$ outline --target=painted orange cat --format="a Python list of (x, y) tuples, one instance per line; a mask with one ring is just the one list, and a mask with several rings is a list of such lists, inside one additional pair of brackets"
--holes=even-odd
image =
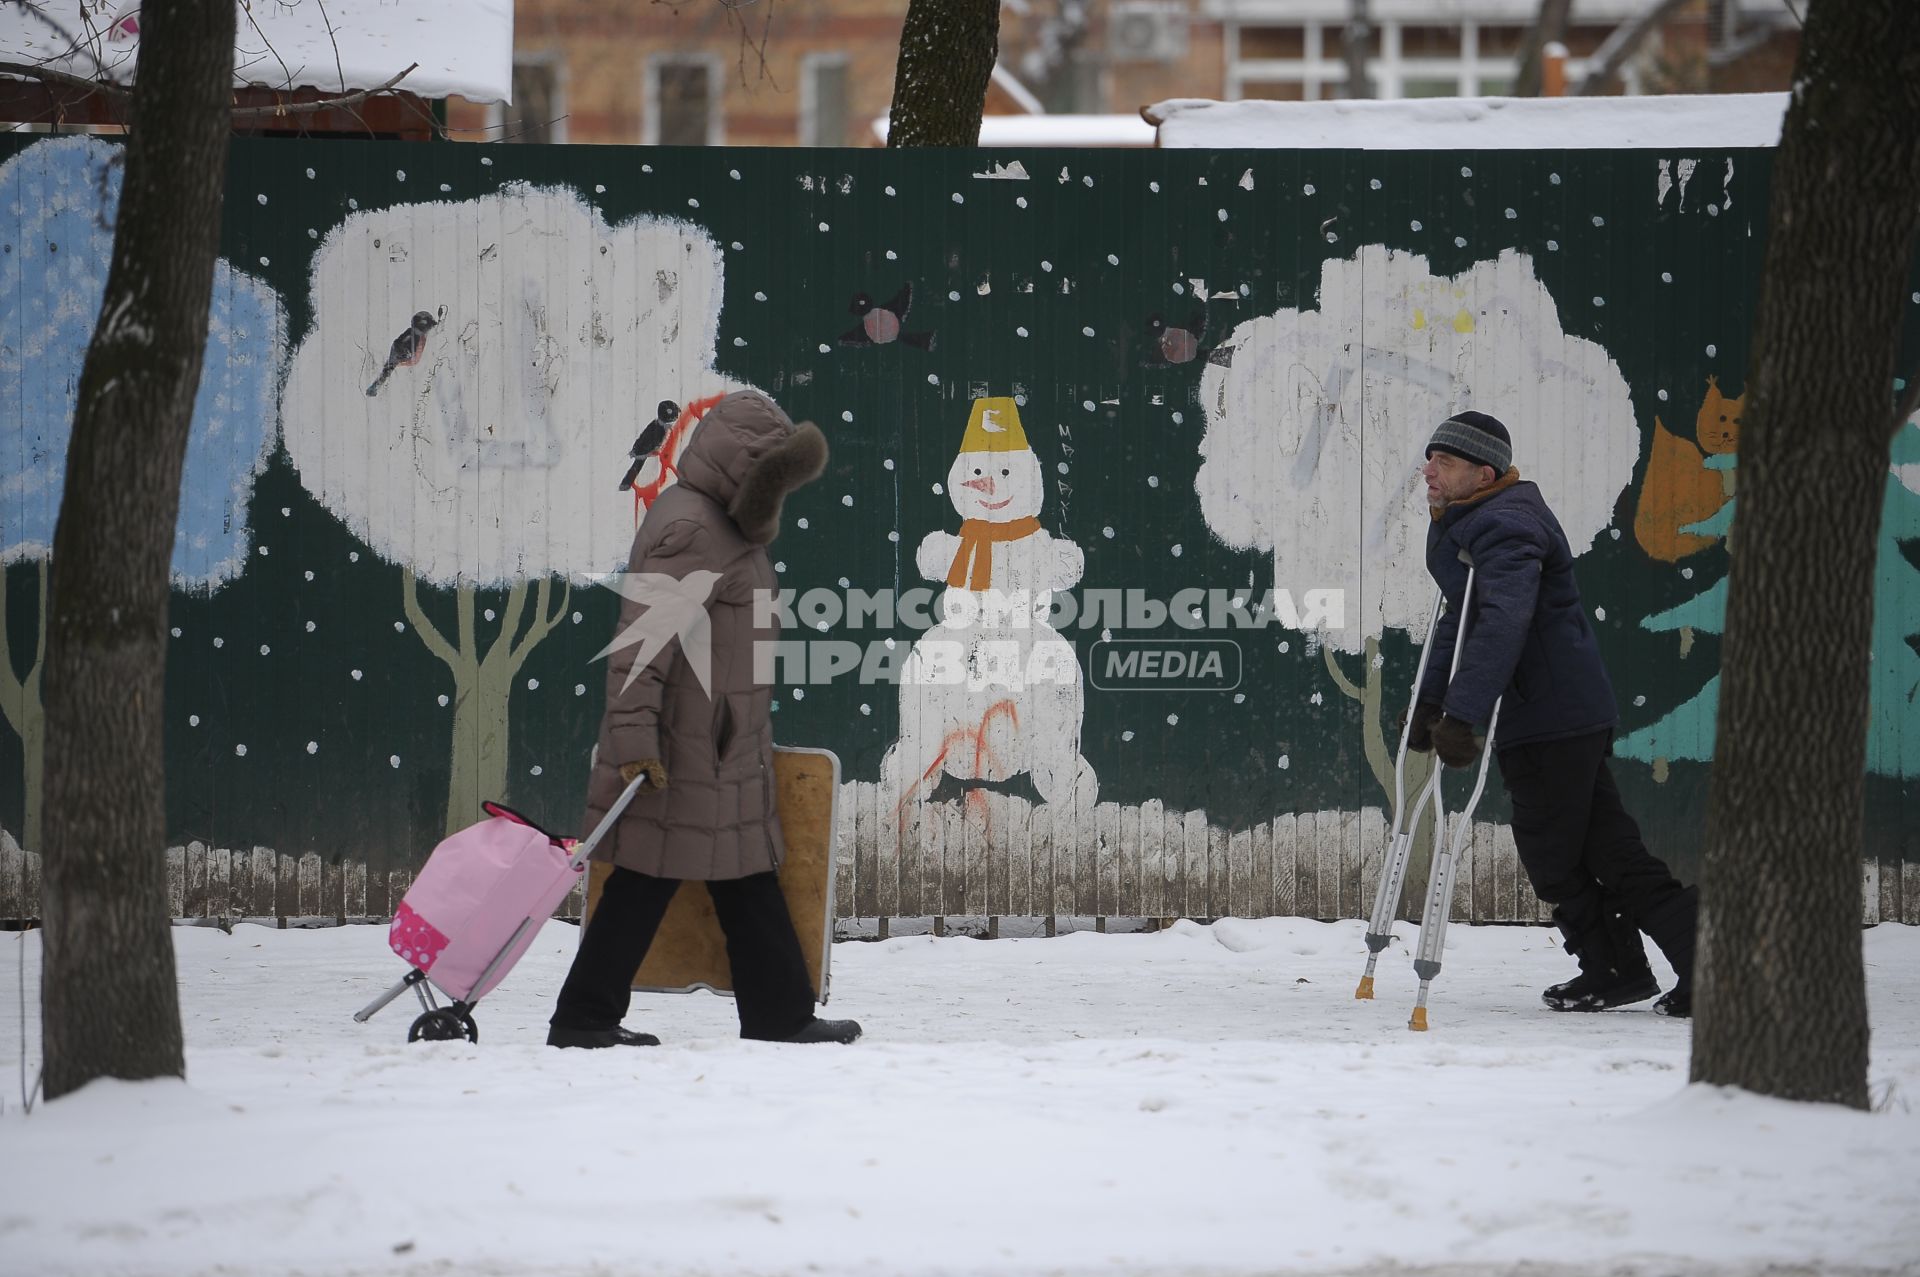
[(1673, 434), (1656, 416), (1648, 465), (1634, 519), (1634, 537), (1651, 558), (1672, 562), (1712, 546), (1717, 539), (1683, 532), (1679, 529), (1712, 516), (1729, 498), (1721, 472), (1703, 467), (1704, 456), (1736, 452), (1745, 396), (1727, 397), (1719, 390), (1716, 379), (1710, 377), (1696, 420), (1696, 443)]

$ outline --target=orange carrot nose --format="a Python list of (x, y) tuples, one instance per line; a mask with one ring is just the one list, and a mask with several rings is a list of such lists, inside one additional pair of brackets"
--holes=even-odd
[(977, 491), (986, 496), (992, 496), (994, 492), (994, 482), (992, 476), (981, 476), (983, 477), (965, 481), (962, 486), (969, 489)]

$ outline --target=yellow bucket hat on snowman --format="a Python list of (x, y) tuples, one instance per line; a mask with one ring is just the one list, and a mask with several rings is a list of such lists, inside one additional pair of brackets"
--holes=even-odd
[(972, 405), (969, 421), (958, 452), (1006, 452), (1031, 450), (1023, 429), (1015, 399), (1008, 397), (992, 397), (975, 400)]

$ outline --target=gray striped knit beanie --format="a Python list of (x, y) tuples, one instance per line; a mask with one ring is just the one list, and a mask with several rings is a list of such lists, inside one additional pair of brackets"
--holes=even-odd
[(1443, 451), (1460, 457), (1472, 463), (1491, 467), (1497, 475), (1504, 475), (1511, 464), (1511, 442), (1508, 430), (1499, 420), (1487, 414), (1469, 410), (1456, 413), (1440, 424), (1430, 439), (1425, 455), (1429, 457), (1436, 451)]

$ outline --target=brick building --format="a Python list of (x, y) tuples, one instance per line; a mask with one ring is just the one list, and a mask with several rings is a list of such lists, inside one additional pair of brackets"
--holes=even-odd
[[(451, 102), (448, 123), (458, 139), (651, 144), (873, 145), (888, 105), (906, 0), (812, 0), (806, 4), (605, 3), (594, 0), (516, 0), (513, 106)], [(1347, 96), (1349, 0), (1094, 0), (1080, 7), (1054, 0), (1009, 0), (1002, 8), (1001, 59), (987, 107), (989, 115), (1030, 113), (1135, 116), (1142, 105), (1173, 97), (1312, 99)], [(1539, 8), (1538, 0), (1370, 0), (1367, 72), (1374, 97), (1499, 95), (1511, 91), (1516, 53)], [(1662, 23), (1606, 91), (1651, 93), (1776, 91), (1788, 86), (1799, 29), (1786, 0), (1688, 0)], [(1568, 83), (1576, 87), (1608, 37), (1647, 6), (1648, 0), (1577, 0), (1566, 37)], [(1082, 7), (1087, 17), (1079, 24), (1063, 21), (1063, 11)]]

